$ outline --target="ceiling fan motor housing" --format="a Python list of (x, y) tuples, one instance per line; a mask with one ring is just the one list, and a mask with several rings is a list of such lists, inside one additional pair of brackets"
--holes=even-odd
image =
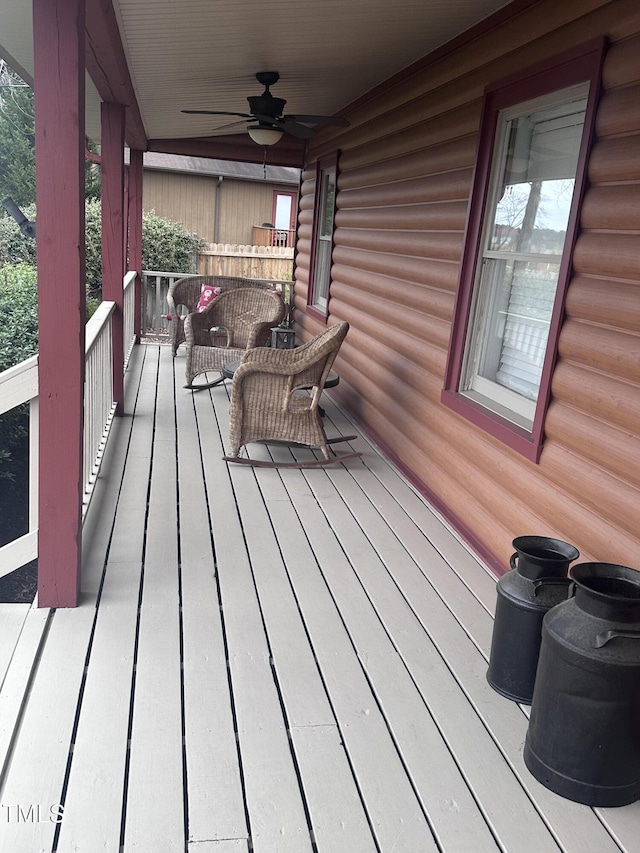
[(251, 114), (259, 116), (261, 115), (275, 118), (282, 115), (286, 103), (286, 99), (276, 98), (269, 93), (265, 93), (259, 96), (251, 96), (247, 98)]

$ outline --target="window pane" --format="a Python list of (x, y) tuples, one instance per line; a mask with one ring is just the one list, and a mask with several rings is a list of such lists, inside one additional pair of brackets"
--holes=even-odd
[(485, 263), (483, 288), (487, 293), (489, 304), (484, 312), (484, 321), (478, 326), (477, 333), (480, 346), (480, 355), (476, 374), (515, 391), (531, 401), (537, 398), (557, 283), (559, 264), (504, 260), (489, 260)]
[(292, 221), (292, 208), (293, 200), (292, 195), (276, 193), (276, 200), (275, 227), (278, 229), (282, 229), (286, 230), (290, 229)]
[(318, 215), (318, 226), (315, 251), (315, 257), (312, 304), (316, 307), (324, 311), (326, 310), (328, 297), (334, 224), (335, 196), (336, 188), (336, 174), (335, 169), (322, 171)]
[(314, 288), (314, 303), (320, 307), (325, 308), (328, 294), (328, 287), (330, 271), (331, 253), (332, 243), (330, 239), (320, 239), (318, 243), (316, 259), (315, 276), (316, 284)]
[(574, 186), (574, 180), (564, 179), (507, 185), (496, 209), (489, 248), (494, 251), (507, 252), (553, 254), (561, 255), (563, 249)]
[(321, 216), (319, 234), (324, 237), (331, 237), (333, 230), (333, 225), (335, 201), (335, 172), (325, 172), (323, 175), (323, 181), (321, 201)]
[(500, 172), (496, 182), (497, 189), (488, 244), (490, 250), (533, 253), (562, 252), (573, 193), (574, 181), (586, 107), (586, 97), (582, 96), (566, 102), (538, 109), (526, 114), (512, 117), (505, 110)]

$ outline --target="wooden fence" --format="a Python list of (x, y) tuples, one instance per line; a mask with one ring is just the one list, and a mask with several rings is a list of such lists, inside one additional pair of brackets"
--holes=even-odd
[(220, 244), (210, 244), (207, 249), (200, 253), (198, 260), (198, 273), (204, 275), (223, 275), (282, 281), (292, 280), (293, 264), (293, 247)]

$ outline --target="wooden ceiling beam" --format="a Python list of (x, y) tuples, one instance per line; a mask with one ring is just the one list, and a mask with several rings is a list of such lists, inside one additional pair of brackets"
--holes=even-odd
[[(264, 149), (252, 141), (247, 133), (234, 135), (189, 138), (179, 139), (149, 139), (147, 150), (156, 152), (219, 159), (239, 162), (262, 163), (264, 158)], [(266, 164), (274, 166), (302, 167), (305, 153), (305, 141), (286, 136), (276, 144), (266, 148)]]
[(125, 106), (126, 110), (125, 140), (130, 147), (144, 151), (147, 147), (147, 139), (143, 121), (129, 72), (125, 54), (111, 0), (86, 0), (86, 68), (104, 102), (114, 102)]

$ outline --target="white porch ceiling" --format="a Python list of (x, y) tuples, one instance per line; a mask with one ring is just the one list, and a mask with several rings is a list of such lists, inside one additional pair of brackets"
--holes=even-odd
[[(272, 93), (287, 100), (286, 112), (334, 115), (378, 84), (476, 24), (506, 3), (501, 0), (356, 0), (165, 0), (112, 0), (131, 77), (148, 139), (184, 138), (239, 133), (244, 126), (227, 127), (231, 119), (214, 116), (192, 116), (181, 113), (181, 109), (217, 109), (246, 112), (246, 97), (263, 91), (253, 75), (260, 70), (278, 70), (282, 76)], [(22, 0), (0, 0), (0, 52), (30, 74), (34, 71), (31, 41), (31, 4)], [(87, 132), (93, 139), (99, 136), (99, 95), (91, 83), (87, 95)]]

